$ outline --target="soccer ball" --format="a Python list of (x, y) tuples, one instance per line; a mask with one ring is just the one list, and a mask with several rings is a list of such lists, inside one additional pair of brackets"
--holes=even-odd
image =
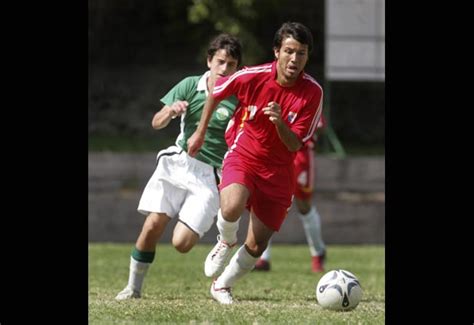
[(332, 270), (323, 275), (316, 286), (316, 295), (319, 305), (325, 309), (336, 310), (350, 310), (355, 308), (359, 303), (362, 297), (362, 290), (359, 281), (355, 275), (348, 271), (338, 269), (340, 270)]

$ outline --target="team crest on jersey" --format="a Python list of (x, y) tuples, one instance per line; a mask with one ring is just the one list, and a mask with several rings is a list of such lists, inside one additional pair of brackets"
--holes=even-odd
[(222, 121), (226, 120), (230, 117), (230, 113), (229, 112), (226, 108), (222, 107), (220, 107), (216, 110), (216, 114), (215, 114), (217, 119)]
[(293, 123), (293, 122), (295, 119), (297, 115), (297, 113), (295, 112), (289, 112), (287, 119), (289, 123)]

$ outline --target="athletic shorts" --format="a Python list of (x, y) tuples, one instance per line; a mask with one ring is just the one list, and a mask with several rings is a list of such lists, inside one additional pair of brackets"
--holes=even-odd
[(284, 220), (291, 205), (295, 186), (295, 175), (293, 165), (286, 166), (271, 165), (259, 162), (251, 162), (242, 158), (236, 151), (228, 152), (224, 160), (222, 174), (222, 181), (219, 187), (221, 190), (232, 183), (237, 183), (246, 186), (251, 193), (246, 206), (249, 211), (253, 210), (255, 215), (269, 228), (278, 232)]
[(314, 177), (315, 165), (312, 146), (307, 145), (300, 149), (297, 153), (294, 162), (296, 177), (296, 181), (295, 198), (302, 200), (307, 200), (311, 198), (313, 190), (314, 182)]
[(141, 197), (137, 211), (146, 215), (152, 212), (163, 213), (172, 218), (178, 215), (180, 221), (201, 237), (210, 229), (219, 208), (218, 171), (213, 167), (190, 156), (183, 150), (175, 145), (158, 152), (156, 169), (147, 184)]

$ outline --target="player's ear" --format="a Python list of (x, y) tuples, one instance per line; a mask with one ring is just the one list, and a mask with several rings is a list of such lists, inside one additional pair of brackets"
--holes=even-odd
[(274, 51), (275, 59), (277, 59), (278, 61), (279, 55), (279, 49), (278, 49), (274, 47), (273, 49)]
[(210, 70), (211, 66), (212, 57), (208, 56), (207, 59), (207, 65)]

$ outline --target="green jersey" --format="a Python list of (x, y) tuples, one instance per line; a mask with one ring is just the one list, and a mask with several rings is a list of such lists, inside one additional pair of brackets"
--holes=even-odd
[[(185, 78), (170, 90), (161, 100), (166, 105), (171, 106), (175, 101), (180, 100), (187, 101), (189, 104), (185, 113), (181, 116), (180, 133), (176, 140), (176, 144), (187, 152), (187, 141), (195, 131), (200, 120), (202, 111), (208, 94), (207, 85), (207, 79), (210, 73), (209, 71), (201, 76), (193, 76)], [(224, 137), (225, 132), (228, 123), (233, 114), (238, 102), (236, 97), (232, 96), (220, 102), (214, 111), (208, 125), (203, 145), (195, 158), (214, 167), (221, 168), (223, 159), (228, 147)]]

